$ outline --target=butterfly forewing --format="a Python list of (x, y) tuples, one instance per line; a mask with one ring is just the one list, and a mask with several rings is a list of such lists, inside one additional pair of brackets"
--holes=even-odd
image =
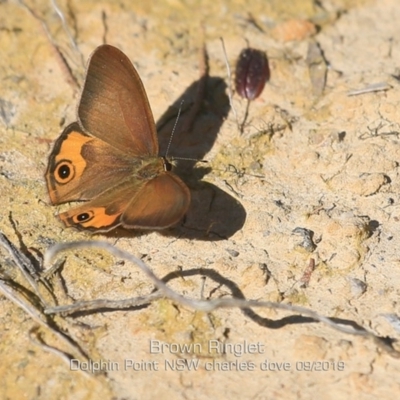
[(46, 177), (50, 198), (53, 204), (57, 204), (80, 200), (89, 200), (110, 189), (117, 183), (129, 178), (132, 173), (140, 163), (139, 159), (132, 157), (96, 138), (85, 134), (77, 123), (71, 123), (56, 141), (53, 152), (49, 159), (49, 163)]
[(118, 49), (109, 45), (104, 45), (97, 48), (90, 58), (78, 110), (79, 121), (86, 132), (133, 156), (158, 155), (158, 145), (154, 120), (144, 88), (140, 78), (127, 56)]

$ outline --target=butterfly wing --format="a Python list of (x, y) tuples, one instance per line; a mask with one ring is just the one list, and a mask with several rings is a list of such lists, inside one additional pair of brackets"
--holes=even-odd
[(57, 204), (79, 200), (89, 200), (114, 187), (117, 182), (123, 181), (130, 177), (136, 164), (141, 161), (131, 157), (102, 141), (83, 132), (77, 123), (71, 123), (63, 132), (56, 142), (49, 158), (48, 167), (45, 175), (49, 194), (52, 204)]
[(186, 185), (175, 175), (169, 172), (164, 172), (146, 183), (132, 200), (122, 215), (122, 225), (127, 228), (145, 228), (162, 229), (177, 223), (183, 216), (186, 212), (190, 203), (190, 193)]
[(95, 50), (90, 59), (78, 109), (78, 115), (79, 121), (85, 132), (98, 138), (119, 150), (133, 156), (158, 155), (158, 145), (155, 124), (144, 87), (138, 74), (127, 56), (118, 49), (109, 45), (102, 45)]
[(59, 214), (59, 218), (68, 226), (95, 231), (108, 231), (120, 225), (126, 228), (147, 229), (161, 229), (172, 225), (179, 221), (187, 211), (190, 201), (190, 192), (184, 183), (174, 174), (168, 172), (164, 172), (147, 182), (136, 183), (136, 188), (132, 181), (127, 181), (116, 187), (103, 193), (94, 199), (78, 207)]

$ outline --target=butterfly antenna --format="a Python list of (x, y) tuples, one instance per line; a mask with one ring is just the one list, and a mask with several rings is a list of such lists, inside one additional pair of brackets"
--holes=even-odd
[(167, 158), (170, 148), (174, 134), (175, 133), (178, 121), (179, 120), (182, 109), (182, 108), (184, 101), (185, 100), (182, 100), (180, 105), (176, 119), (171, 133), (169, 141), (167, 147), (165, 157)]
[[(165, 154), (165, 158), (169, 157), (168, 156), (169, 150), (172, 142), (173, 136), (176, 130), (177, 124), (180, 117), (184, 100), (182, 100), (180, 105), (176, 119), (172, 130)], [(174, 160), (180, 160), (191, 161), (208, 163), (208, 161), (206, 160), (201, 160), (190, 158), (176, 157), (171, 158)]]

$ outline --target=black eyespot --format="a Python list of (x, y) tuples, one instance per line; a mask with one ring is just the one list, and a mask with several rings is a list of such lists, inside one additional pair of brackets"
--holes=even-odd
[(77, 221), (82, 222), (87, 221), (90, 217), (89, 213), (82, 213), (76, 216)]
[(90, 210), (90, 211), (79, 213), (81, 214), (73, 215), (70, 219), (71, 224), (80, 225), (84, 226), (84, 224), (90, 221), (94, 218), (94, 212)]
[(56, 181), (60, 184), (64, 184), (69, 182), (74, 178), (75, 174), (75, 169), (73, 165), (70, 161), (66, 160), (61, 160), (56, 166), (54, 172), (55, 177)]
[(63, 179), (67, 179), (69, 177), (71, 170), (70, 172), (70, 167), (67, 165), (62, 165), (59, 169), (58, 171), (59, 177)]

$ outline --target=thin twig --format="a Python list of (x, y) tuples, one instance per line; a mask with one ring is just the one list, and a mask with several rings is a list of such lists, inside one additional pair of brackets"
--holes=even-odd
[[(74, 358), (73, 356), (45, 343), (43, 339), (37, 326), (32, 328), (29, 332), (29, 337), (32, 342), (33, 343), (48, 352), (54, 354), (65, 362), (70, 369), (71, 363)], [(76, 369), (82, 373), (86, 376), (92, 376), (87, 370), (80, 368)]]
[(226, 64), (228, 83), (228, 94), (230, 106), (234, 115), (236, 122), (237, 125), (240, 129), (240, 126), (237, 113), (233, 103), (232, 85), (231, 70), (229, 64), (227, 55), (223, 38), (222, 37), (220, 38), (224, 55), (225, 64)]
[(82, 349), (68, 336), (51, 325), (46, 319), (46, 317), (41, 310), (39, 310), (32, 305), (23, 300), (16, 290), (15, 290), (4, 281), (0, 279), (0, 290), (4, 296), (23, 310), (37, 323), (42, 326), (48, 329), (58, 338), (72, 348), (87, 360), (89, 360), (88, 356), (84, 353)]
[(347, 93), (348, 96), (354, 96), (363, 94), (368, 93), (380, 91), (384, 91), (388, 90), (392, 88), (392, 86), (385, 82), (379, 82), (381, 83), (372, 84), (364, 88), (360, 89), (352, 90)]
[(33, 289), (35, 293), (42, 302), (43, 305), (45, 303), (43, 297), (41, 296), (37, 282), (40, 278), (37, 272), (32, 264), (28, 258), (17, 248), (16, 248), (2, 232), (0, 232), (0, 244), (9, 254), (17, 266), (21, 271), (23, 275)]
[(79, 89), (79, 85), (77, 80), (73, 74), (71, 69), (64, 56), (55, 42), (45, 22), (37, 15), (33, 9), (28, 6), (21, 0), (18, 2), (40, 23), (42, 29), (52, 48), (58, 62), (60, 66), (66, 77), (67, 82), (71, 85), (74, 90)]
[(59, 7), (56, 1), (57, 0), (51, 0), (52, 5), (57, 14), (61, 21), (61, 23), (66, 34), (73, 48), (78, 52), (79, 52), (79, 50), (76, 42), (71, 33), (65, 18), (64, 14)]
[[(360, 329), (350, 328), (334, 322), (331, 318), (321, 315), (314, 311), (304, 307), (299, 306), (267, 301), (248, 300), (235, 298), (208, 300), (200, 300), (182, 296), (171, 289), (153, 273), (151, 269), (141, 260), (127, 252), (117, 248), (109, 243), (100, 241), (79, 241), (81, 242), (62, 243), (54, 245), (46, 252), (44, 260), (44, 265), (50, 265), (51, 260), (59, 253), (72, 249), (85, 248), (100, 248), (105, 250), (119, 258), (125, 259), (137, 265), (154, 284), (159, 290), (159, 294), (154, 293), (146, 297), (131, 299), (131, 301), (137, 302), (139, 298), (144, 303), (163, 297), (168, 298), (174, 302), (193, 309), (205, 312), (210, 312), (219, 308), (238, 308), (242, 309), (255, 308), (268, 308), (288, 311), (307, 316), (328, 326), (333, 329), (343, 333), (370, 338), (382, 348), (391, 353), (393, 357), (400, 358), (400, 353), (392, 348), (383, 340), (364, 328), (360, 327)], [(100, 300), (102, 307), (115, 309), (120, 307), (124, 308), (132, 306), (128, 299), (120, 301)], [(61, 311), (59, 307), (45, 310), (46, 313), (54, 312), (68, 312), (68, 306), (64, 306)], [(98, 307), (97, 300), (93, 302), (84, 302), (85, 311), (93, 306)], [(79, 310), (75, 304), (74, 311)]]
[[(25, 296), (18, 291), (14, 282), (0, 279), (0, 291), (3, 295), (29, 315), (36, 323), (48, 329), (60, 340), (65, 343), (84, 359), (89, 361), (89, 358), (77, 343), (65, 333), (61, 331), (59, 327), (42, 311), (46, 305), (45, 301), (40, 295), (39, 287), (35, 279), (30, 275), (31, 271), (36, 277), (36, 271), (27, 258), (19, 249), (14, 246), (4, 234), (0, 231), (0, 245), (7, 250), (16, 264), (21, 270), (24, 276), (34, 290), (35, 294), (31, 292), (27, 289), (23, 288), (33, 298), (36, 296), (37, 301), (35, 305), (33, 303), (25, 293)], [(38, 282), (43, 283), (40, 277)]]
[(56, 306), (52, 307), (48, 307), (45, 311), (46, 314), (72, 314), (76, 312), (84, 312), (96, 310), (101, 309), (113, 309), (117, 310), (124, 309), (141, 306), (150, 303), (155, 300), (166, 297), (161, 291), (157, 291), (145, 296), (135, 297), (121, 300), (117, 300), (99, 299), (87, 301), (80, 301), (70, 305)]

